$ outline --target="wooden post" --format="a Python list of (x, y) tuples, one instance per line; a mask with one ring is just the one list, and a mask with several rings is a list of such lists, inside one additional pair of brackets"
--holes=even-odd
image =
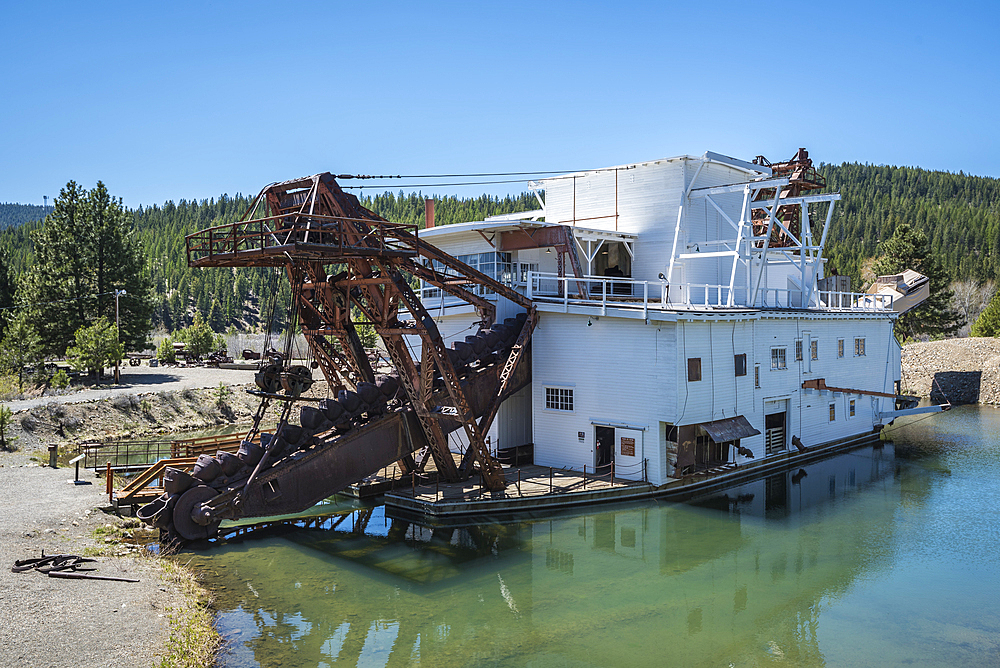
[(436, 503), (439, 499), (439, 487), (440, 477), (439, 475), (435, 477), (435, 501)]
[(549, 467), (549, 471), (550, 487), (549, 493), (551, 494), (553, 490), (552, 473), (552, 467)]
[(109, 503), (113, 503), (113, 497), (112, 499), (113, 489), (113, 485), (111, 463), (112, 462), (108, 461), (106, 467), (106, 492), (109, 498)]
[(517, 488), (519, 493), (519, 496), (521, 496), (521, 471), (519, 467), (518, 472)]
[(583, 488), (586, 489), (587, 481), (587, 468), (585, 464), (583, 467)]
[(411, 472), (411, 480), (412, 496), (414, 500), (416, 500), (415, 485), (416, 478), (416, 474), (415, 472)]
[(613, 488), (614, 484), (615, 462), (613, 461), (611, 465), (611, 485)]

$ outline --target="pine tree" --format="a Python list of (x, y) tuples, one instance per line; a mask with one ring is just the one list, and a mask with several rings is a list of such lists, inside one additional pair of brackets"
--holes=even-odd
[(984, 311), (979, 315), (971, 329), (970, 336), (977, 337), (997, 337), (1000, 333), (1000, 292), (997, 292), (992, 298)]
[(93, 325), (81, 327), (74, 333), (75, 344), (67, 349), (67, 356), (75, 369), (88, 371), (99, 379), (101, 370), (107, 366), (113, 366), (120, 363), (124, 355), (123, 345), (118, 338), (117, 328), (113, 322), (109, 322), (105, 317), (99, 317)]
[(26, 278), (24, 294), (30, 304), (37, 329), (46, 353), (61, 355), (72, 342), (75, 332), (96, 322), (100, 318), (114, 322), (116, 305), (115, 291), (125, 290), (118, 300), (122, 342), (129, 349), (142, 349), (146, 345), (153, 310), (152, 285), (146, 266), (145, 255), (134, 229), (131, 218), (120, 201), (112, 198), (101, 181), (88, 193), (71, 180), (56, 199), (52, 213), (46, 218), (41, 228), (32, 234), (35, 261)]
[(956, 332), (964, 323), (963, 316), (951, 307), (953, 293), (949, 288), (949, 278), (938, 259), (930, 250), (927, 237), (922, 231), (916, 230), (906, 223), (901, 223), (896, 226), (892, 237), (879, 244), (878, 253), (871, 267), (876, 276), (897, 274), (907, 269), (911, 269), (927, 276), (930, 280), (930, 295), (924, 303), (900, 316), (896, 326), (897, 335), (901, 338), (922, 334), (940, 336)]
[(6, 370), (18, 374), (19, 392), (23, 392), (24, 371), (26, 367), (40, 365), (43, 361), (43, 357), (39, 338), (33, 327), (29, 312), (22, 310), (8, 324), (3, 340), (0, 344), (0, 365)]

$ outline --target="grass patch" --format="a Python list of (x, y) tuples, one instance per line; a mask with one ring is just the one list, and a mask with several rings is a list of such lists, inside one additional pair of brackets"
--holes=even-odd
[(221, 637), (214, 627), (214, 616), (210, 610), (211, 600), (209, 593), (198, 583), (195, 574), (183, 566), (167, 558), (159, 558), (159, 562), (166, 578), (179, 587), (185, 599), (185, 604), (181, 607), (172, 608), (168, 610), (170, 629), (164, 656), (155, 664), (156, 668), (207, 668), (214, 665), (217, 652), (221, 646)]

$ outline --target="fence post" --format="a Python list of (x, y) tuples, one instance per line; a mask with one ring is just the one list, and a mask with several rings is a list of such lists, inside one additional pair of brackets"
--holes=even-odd
[(106, 492), (109, 498), (109, 503), (113, 503), (113, 499), (112, 497), (113, 491), (112, 468), (110, 460), (106, 465)]
[(435, 501), (436, 503), (439, 499), (439, 484), (440, 480), (439, 473), (435, 478)]
[(549, 493), (551, 494), (553, 490), (552, 473), (552, 467), (549, 467), (549, 478), (550, 486)]
[(583, 488), (586, 489), (587, 483), (587, 468), (585, 464), (583, 467)]
[(616, 462), (612, 461), (611, 468), (611, 484), (612, 488), (614, 486), (615, 470), (615, 463)]
[(521, 496), (521, 471), (522, 470), (518, 469), (517, 490), (518, 488), (519, 496)]
[(415, 487), (416, 478), (416, 474), (415, 472), (411, 472), (411, 484), (412, 496), (414, 500), (416, 500)]

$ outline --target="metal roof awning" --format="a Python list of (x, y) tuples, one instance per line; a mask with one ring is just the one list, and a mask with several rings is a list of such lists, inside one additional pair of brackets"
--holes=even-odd
[(724, 419), (702, 424), (700, 425), (709, 435), (714, 442), (718, 443), (722, 443), (762, 434), (759, 430), (755, 429), (744, 416), (740, 415), (733, 418)]

